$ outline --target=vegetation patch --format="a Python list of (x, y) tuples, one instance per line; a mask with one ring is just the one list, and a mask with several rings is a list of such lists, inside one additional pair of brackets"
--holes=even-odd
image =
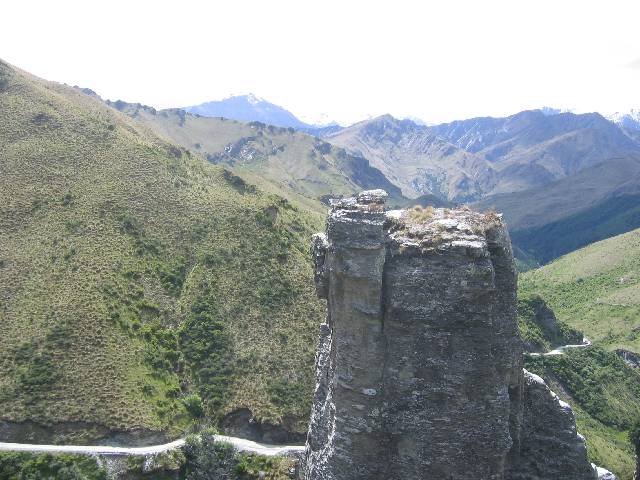
[(185, 447), (186, 462), (185, 475), (186, 480), (217, 480), (223, 478), (231, 480), (251, 480), (256, 479), (283, 480), (291, 478), (289, 474), (290, 469), (294, 468), (294, 459), (285, 457), (267, 457), (254, 454), (237, 453), (232, 445), (222, 442), (215, 442), (212, 436), (204, 435), (188, 437)]
[(527, 272), (519, 277), (519, 290), (521, 296), (537, 294), (544, 298), (560, 320), (579, 330), (583, 331), (587, 337), (611, 350), (619, 348), (640, 352), (640, 229), (590, 245), (563, 257), (541, 268)]
[(553, 312), (549, 309), (541, 296), (535, 294), (519, 295), (517, 308), (518, 312), (518, 320), (520, 335), (526, 347), (533, 351), (544, 352), (552, 350), (556, 347), (569, 344), (580, 344), (583, 340), (583, 333), (571, 327), (565, 323), (557, 320)]
[(94, 457), (62, 454), (41, 454), (0, 452), (0, 480), (35, 479), (86, 480), (107, 480), (106, 471), (100, 467)]

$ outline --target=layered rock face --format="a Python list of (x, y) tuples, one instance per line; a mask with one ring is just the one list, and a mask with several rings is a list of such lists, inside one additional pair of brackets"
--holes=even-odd
[(521, 447), (517, 459), (510, 467), (506, 478), (516, 480), (523, 479), (554, 479), (573, 480), (597, 478), (594, 468), (587, 460), (586, 447), (583, 437), (577, 433), (574, 415), (569, 405), (558, 398), (548, 387), (540, 377), (525, 370), (524, 373), (523, 416), (521, 440)]
[[(328, 219), (326, 234), (315, 235), (313, 242), (317, 293), (328, 301), (327, 323), (322, 326), (317, 357), (317, 382), (307, 446), (305, 473), (307, 480), (405, 480), (429, 478), (464, 479), (593, 479), (595, 474), (587, 461), (583, 442), (574, 429), (552, 423), (543, 431), (533, 420), (537, 413), (546, 414), (556, 400), (551, 392), (522, 397), (530, 392), (522, 368), (522, 345), (516, 328), (516, 274), (508, 235), (499, 215), (484, 215), (467, 210), (433, 209), (384, 212), (384, 191), (371, 191), (334, 203)], [(557, 438), (574, 456), (568, 459), (559, 456), (548, 470), (550, 451), (536, 447), (556, 428), (562, 429)], [(537, 453), (525, 466), (521, 456)], [(568, 415), (558, 402), (557, 415)]]

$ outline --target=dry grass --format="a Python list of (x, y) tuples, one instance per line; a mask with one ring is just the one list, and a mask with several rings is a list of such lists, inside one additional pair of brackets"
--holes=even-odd
[(407, 211), (407, 221), (410, 223), (416, 223), (414, 224), (423, 223), (427, 223), (433, 218), (435, 211), (432, 206), (422, 207), (418, 205), (413, 207)]

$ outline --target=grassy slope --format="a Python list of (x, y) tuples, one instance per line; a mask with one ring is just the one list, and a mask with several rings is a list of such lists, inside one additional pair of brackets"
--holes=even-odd
[(401, 200), (400, 190), (389, 182), (381, 172), (371, 167), (367, 160), (347, 153), (343, 150), (304, 133), (263, 124), (258, 122), (244, 123), (226, 119), (196, 116), (177, 109), (159, 111), (136, 104), (116, 103), (112, 104), (166, 138), (186, 148), (199, 153), (215, 163), (226, 163), (233, 166), (234, 171), (243, 174), (247, 173), (266, 180), (279, 193), (286, 195), (296, 194), (314, 200), (329, 196), (350, 195), (363, 189), (385, 188), (393, 199)]
[(559, 318), (575, 328), (582, 330), (589, 338), (602, 344), (609, 349), (621, 347), (640, 352), (640, 228), (633, 231), (593, 244), (569, 254), (539, 269), (525, 273), (520, 278), (520, 288), (522, 292), (535, 292), (541, 294)]
[(238, 407), (249, 407), (258, 417), (275, 423), (290, 415), (302, 429), (309, 410), (316, 331), (324, 310), (313, 291), (307, 248), (310, 234), (320, 228), (319, 222), (278, 197), (259, 193), (235, 176), (161, 140), (130, 119), (77, 90), (39, 79), (0, 63), (0, 168), (2, 183), (0, 195), (0, 420), (33, 420), (45, 423), (80, 421), (122, 430), (138, 427), (175, 432), (190, 422), (183, 400), (196, 393), (205, 399), (205, 411), (213, 417)]
[(570, 344), (577, 344), (582, 342), (583, 338), (582, 332), (572, 328), (563, 322), (556, 321), (554, 326), (545, 322), (544, 317), (553, 315), (542, 298), (537, 295), (525, 295), (521, 294), (518, 299), (518, 322), (520, 335), (524, 343), (526, 351), (544, 352), (552, 350), (559, 346)]
[(570, 353), (562, 357), (546, 357), (542, 359), (528, 359), (527, 367), (545, 376), (557, 392), (572, 404), (576, 412), (579, 429), (586, 437), (592, 460), (612, 470), (624, 480), (631, 480), (634, 467), (633, 451), (626, 434), (632, 420), (640, 415), (640, 375), (625, 365), (611, 350), (621, 347), (640, 352), (640, 229), (596, 243), (567, 255), (539, 269), (520, 275), (520, 296), (536, 293), (542, 295), (561, 320), (582, 331), (599, 346)]

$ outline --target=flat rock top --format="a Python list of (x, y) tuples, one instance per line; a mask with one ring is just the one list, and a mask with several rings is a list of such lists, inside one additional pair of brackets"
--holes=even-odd
[(434, 251), (454, 251), (473, 256), (488, 256), (486, 236), (486, 231), (502, 224), (501, 216), (494, 213), (482, 214), (466, 208), (457, 209), (435, 208), (428, 207), (424, 208), (417, 207), (409, 210), (393, 210), (385, 213), (391, 224), (389, 231), (389, 237), (401, 251), (410, 250), (426, 253)]

